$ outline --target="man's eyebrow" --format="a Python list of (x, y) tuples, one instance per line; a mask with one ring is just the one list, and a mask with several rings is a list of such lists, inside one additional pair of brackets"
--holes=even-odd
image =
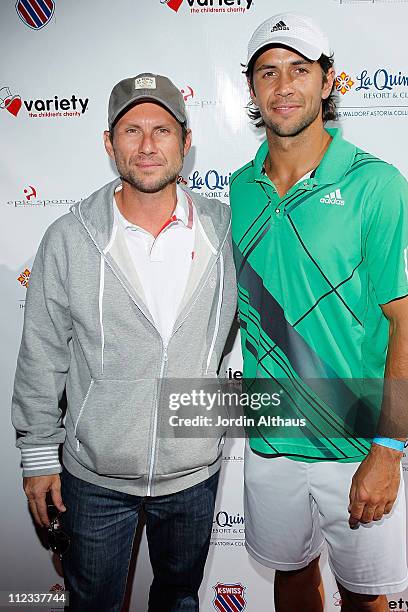
[[(172, 127), (170, 123), (162, 122), (152, 126), (152, 130), (163, 128), (169, 129)], [(143, 127), (139, 124), (135, 122), (128, 122), (124, 124), (124, 127), (128, 128), (132, 128), (143, 129)]]
[[(291, 66), (296, 66), (315, 63), (313, 61), (306, 58), (302, 58), (304, 59), (299, 59), (289, 62)], [(279, 68), (279, 66), (271, 64), (263, 64), (255, 70), (257, 72), (268, 69), (274, 69)]]

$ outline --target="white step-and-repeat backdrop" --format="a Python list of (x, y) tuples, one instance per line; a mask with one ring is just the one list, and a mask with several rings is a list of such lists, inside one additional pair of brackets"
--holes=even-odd
[[(388, 0), (287, 0), (284, 5), (266, 0), (10, 0), (2, 0), (0, 10), (0, 38), (2, 42), (0, 88), (0, 126), (2, 158), (0, 169), (0, 236), (1, 416), (0, 441), (2, 474), (0, 523), (1, 539), (0, 590), (45, 591), (62, 589), (63, 582), (57, 563), (42, 544), (30, 518), (22, 489), (19, 459), (9, 415), (14, 370), (22, 326), (25, 296), (33, 258), (45, 228), (71, 205), (114, 177), (115, 171), (104, 151), (101, 132), (106, 128), (107, 102), (112, 86), (121, 79), (147, 70), (167, 75), (180, 87), (188, 108), (194, 143), (183, 168), (184, 181), (198, 193), (228, 201), (229, 174), (253, 156), (263, 136), (250, 126), (245, 111), (248, 96), (240, 65), (246, 57), (246, 45), (255, 27), (271, 14), (287, 10), (299, 10), (314, 16), (329, 35), (335, 55), (340, 122), (346, 137), (361, 147), (398, 166), (408, 178), (408, 49), (407, 44), (408, 2)], [(229, 584), (239, 595), (240, 605), (227, 610), (273, 611), (273, 573), (248, 558), (244, 545), (244, 523), (242, 501), (242, 480), (243, 440), (234, 440), (227, 445), (213, 528), (212, 542), (201, 594), (201, 610), (217, 610), (217, 593)], [(142, 534), (128, 600), (129, 611), (145, 611), (151, 574), (145, 538)], [(336, 611), (341, 606), (337, 590), (326, 561), (322, 558), (327, 610)], [(223, 365), (233, 371), (242, 368), (238, 341)], [(408, 610), (408, 592), (390, 597), (390, 609)], [(303, 610), (301, 597), (295, 610)]]

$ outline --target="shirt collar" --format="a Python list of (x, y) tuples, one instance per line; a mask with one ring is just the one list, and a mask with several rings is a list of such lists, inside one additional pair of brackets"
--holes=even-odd
[[(318, 184), (328, 184), (335, 183), (342, 179), (350, 168), (354, 159), (356, 151), (356, 146), (343, 139), (339, 128), (325, 128), (332, 138), (331, 142), (317, 169), (313, 178), (314, 182)], [(254, 161), (254, 180), (262, 180), (262, 171), (268, 152), (268, 141), (262, 143), (257, 152)]]
[[(162, 229), (173, 221), (181, 222), (186, 228), (191, 229), (193, 226), (193, 203), (191, 198), (187, 192), (186, 192), (177, 185), (177, 202), (172, 216), (164, 225)], [(120, 223), (123, 228), (144, 231), (143, 229), (136, 225), (129, 222), (120, 211), (114, 198), (114, 214), (115, 222)], [(121, 184), (115, 191), (115, 193), (121, 189)]]

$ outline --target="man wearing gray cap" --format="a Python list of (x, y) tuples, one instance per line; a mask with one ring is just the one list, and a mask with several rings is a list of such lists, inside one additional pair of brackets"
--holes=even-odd
[[(171, 435), (164, 426), (169, 417), (163, 379), (215, 379), (236, 307), (235, 275), (229, 234), (231, 209), (225, 204), (196, 195), (176, 183), (191, 142), (183, 97), (173, 83), (164, 76), (146, 73), (120, 81), (113, 89), (109, 100), (108, 129), (104, 134), (106, 151), (115, 163), (120, 176), (74, 206), (48, 229), (37, 252), (27, 296), (23, 337), (17, 365), (13, 403), (13, 420), (22, 454), (24, 487), (35, 522), (48, 528), (51, 549), (61, 554), (66, 588), (70, 596), (70, 610), (81, 612), (120, 611), (123, 601), (133, 541), (140, 511), (144, 509), (150, 557), (154, 576), (149, 598), (149, 612), (198, 610), (198, 592), (208, 552), (224, 435), (202, 438)], [(58, 405), (65, 390), (67, 407), (64, 419)]]
[[(408, 585), (405, 543), (406, 519), (404, 489), (400, 461), (408, 431), (405, 388), (401, 393), (401, 381), (408, 379), (408, 185), (397, 169), (345, 141), (338, 129), (325, 129), (326, 121), (335, 119), (333, 58), (327, 38), (311, 18), (294, 12), (273, 16), (259, 26), (250, 40), (245, 70), (251, 98), (249, 115), (267, 134), (254, 159), (233, 174), (230, 184), (233, 244), (237, 273), (244, 374), (254, 389), (266, 382), (280, 391), (279, 425), (252, 427), (245, 453), (245, 517), (247, 550), (258, 562), (275, 569), (275, 604), (277, 612), (301, 608), (303, 612), (323, 611), (323, 600), (318, 562), (323, 547), (327, 542), (330, 566), (337, 580), (344, 612), (367, 610), (381, 612), (388, 610), (386, 594), (402, 592)], [(269, 416), (277, 418), (276, 407)]]

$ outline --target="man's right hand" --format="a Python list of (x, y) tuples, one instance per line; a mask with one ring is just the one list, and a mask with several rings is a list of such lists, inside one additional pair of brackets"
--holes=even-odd
[(29, 503), (29, 506), (36, 524), (40, 527), (49, 527), (50, 523), (47, 512), (46, 496), (49, 491), (53, 503), (60, 512), (65, 512), (66, 508), (63, 503), (61, 496), (61, 484), (59, 474), (53, 474), (51, 475), (23, 477), (23, 487)]

